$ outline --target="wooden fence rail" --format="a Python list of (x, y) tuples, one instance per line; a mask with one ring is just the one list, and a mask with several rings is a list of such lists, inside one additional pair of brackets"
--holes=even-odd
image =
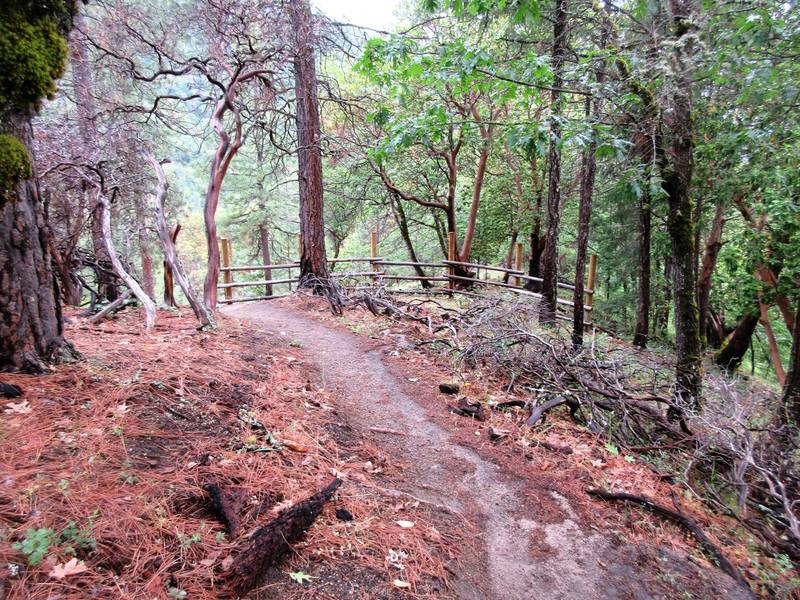
[[(522, 243), (516, 245), (513, 269), (501, 266), (459, 261), (456, 255), (455, 237), (451, 235), (448, 240), (448, 259), (440, 262), (419, 262), (391, 260), (378, 256), (378, 236), (376, 231), (370, 235), (371, 257), (339, 257), (328, 260), (330, 264), (351, 263), (370, 263), (370, 270), (360, 270), (348, 272), (331, 272), (332, 276), (338, 279), (349, 278), (369, 278), (375, 284), (381, 281), (422, 281), (446, 284), (446, 289), (430, 290), (419, 290), (419, 293), (466, 293), (456, 289), (456, 283), (463, 281), (478, 286), (494, 286), (525, 296), (541, 299), (542, 294), (523, 288), (525, 282), (544, 282), (541, 278), (528, 275), (522, 270)], [(275, 294), (250, 297), (234, 298), (233, 290), (237, 288), (260, 287), (288, 284), (291, 292), (291, 284), (299, 283), (299, 277), (290, 277), (234, 282), (233, 273), (242, 272), (285, 270), (289, 272), (300, 267), (299, 262), (266, 265), (232, 266), (232, 249), (229, 240), (224, 238), (220, 240), (222, 262), (221, 273), (224, 281), (217, 288), (225, 291), (225, 304), (282, 297), (289, 294)], [(592, 254), (589, 261), (588, 279), (584, 292), (584, 309), (588, 319), (593, 308), (594, 290), (596, 278), (597, 256)], [(406, 275), (387, 272), (386, 267), (437, 269), (447, 272), (442, 275)], [(506, 283), (501, 280), (488, 278), (489, 271), (512, 276), (514, 283)], [(475, 277), (470, 277), (457, 274), (456, 268), (475, 271)], [(557, 287), (562, 290), (575, 291), (575, 285), (559, 282)], [(572, 299), (556, 298), (560, 306), (573, 307)], [(372, 286), (356, 286), (357, 289), (368, 288)], [(481, 269), (485, 277), (480, 278)]]

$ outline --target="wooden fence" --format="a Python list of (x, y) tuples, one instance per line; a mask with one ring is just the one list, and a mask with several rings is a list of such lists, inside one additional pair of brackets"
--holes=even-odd
[[(338, 279), (364, 279), (366, 284), (357, 287), (370, 287), (382, 282), (428, 282), (432, 286), (428, 289), (413, 290), (413, 293), (468, 294), (475, 292), (456, 288), (456, 284), (460, 281), (472, 283), (471, 288), (489, 286), (501, 288), (517, 294), (542, 299), (542, 294), (525, 289), (526, 282), (543, 282), (541, 278), (529, 276), (522, 269), (523, 243), (516, 243), (513, 269), (499, 266), (457, 261), (455, 236), (450, 234), (448, 242), (448, 259), (440, 262), (417, 262), (388, 260), (378, 255), (378, 236), (374, 231), (371, 235), (371, 256), (328, 259), (333, 269), (331, 275)], [(220, 239), (222, 265), (220, 269), (222, 281), (217, 287), (224, 292), (224, 303), (263, 300), (286, 296), (291, 293), (293, 285), (299, 283), (299, 262), (263, 265), (233, 266), (230, 239)], [(593, 303), (594, 287), (596, 279), (597, 257), (593, 254), (589, 259), (588, 278), (584, 292), (584, 306), (588, 324)], [(557, 301), (560, 306), (571, 307), (574, 285), (558, 282), (558, 289), (564, 294), (569, 291), (568, 298), (559, 297)], [(262, 286), (266, 292), (262, 295), (235, 298), (235, 289)], [(264, 279), (235, 281), (234, 276), (238, 272), (264, 272)], [(416, 269), (424, 269), (438, 273), (422, 275), (395, 272), (399, 269)], [(278, 285), (288, 286), (288, 293), (267, 293)], [(351, 271), (336, 271), (334, 267), (340, 264), (354, 265)], [(463, 270), (473, 270), (474, 277), (459, 275), (456, 270), (459, 266)], [(370, 264), (369, 270), (359, 270), (358, 265)], [(286, 274), (282, 277), (273, 278), (275, 271)], [(490, 276), (496, 273), (502, 276), (498, 279)], [(441, 284), (438, 288), (433, 284)]]

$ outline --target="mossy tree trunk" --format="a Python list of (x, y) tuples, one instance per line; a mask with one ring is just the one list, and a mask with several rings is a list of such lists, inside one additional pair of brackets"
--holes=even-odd
[(672, 97), (670, 132), (671, 142), (668, 155), (662, 163), (663, 187), (668, 200), (668, 214), (667, 225), (673, 257), (673, 285), (677, 360), (674, 405), (669, 414), (674, 418), (680, 417), (683, 407), (699, 409), (702, 374), (701, 346), (697, 305), (695, 300), (696, 284), (695, 255), (695, 224), (693, 220), (693, 203), (690, 192), (693, 169), (694, 132), (693, 128), (692, 99), (694, 62), (692, 37), (696, 28), (694, 22), (697, 12), (694, 0), (670, 0), (673, 25), (674, 46), (673, 63), (675, 85)]
[(54, 273), (45, 212), (32, 160), (33, 136), (29, 117), (11, 112), (0, 118), (0, 133), (4, 139), (2, 159), (5, 165), (9, 156), (14, 157), (18, 168), (14, 174), (5, 169), (0, 184), (0, 371), (19, 371), (39, 373), (48, 371), (47, 363), (56, 362), (67, 353), (71, 354), (71, 348), (62, 337), (62, 318), (57, 283)]

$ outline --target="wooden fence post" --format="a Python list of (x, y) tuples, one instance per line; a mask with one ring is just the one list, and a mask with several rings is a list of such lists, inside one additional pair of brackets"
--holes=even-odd
[[(225, 269), (231, 266), (231, 254), (232, 256), (230, 240), (226, 238), (221, 238), (220, 242), (222, 258), (222, 265)], [(233, 283), (233, 276), (231, 271), (225, 270), (223, 272), (223, 283), (228, 284)], [(224, 289), (226, 301), (229, 303), (233, 300), (233, 289), (228, 287)]]
[[(516, 246), (515, 271), (522, 271), (522, 262), (523, 246), (522, 242), (517, 242)], [(521, 283), (521, 279), (515, 275), (515, 285), (519, 287)]]
[[(378, 266), (376, 260), (378, 257), (378, 231), (376, 227), (376, 230), (370, 234), (371, 250), (371, 269), (375, 274), (378, 270)], [(377, 275), (372, 275), (373, 283), (377, 283), (378, 279)]]
[[(455, 232), (448, 232), (448, 261), (456, 261), (456, 239)], [(455, 285), (455, 281), (452, 277), (455, 273), (455, 268), (452, 264), (448, 266), (448, 275), (449, 273), (448, 288), (453, 291)]]
[[(590, 256), (587, 289), (588, 290), (585, 304), (586, 308), (591, 309), (593, 304), (593, 300), (595, 291), (597, 256), (594, 254)], [(590, 310), (586, 310), (585, 319), (588, 322), (592, 322), (593, 320)]]

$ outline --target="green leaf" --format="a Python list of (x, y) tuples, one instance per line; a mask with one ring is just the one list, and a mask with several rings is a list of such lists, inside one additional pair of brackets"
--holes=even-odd
[(299, 584), (303, 584), (310, 581), (315, 578), (302, 571), (298, 571), (296, 572), (290, 572), (289, 574), (290, 578)]

